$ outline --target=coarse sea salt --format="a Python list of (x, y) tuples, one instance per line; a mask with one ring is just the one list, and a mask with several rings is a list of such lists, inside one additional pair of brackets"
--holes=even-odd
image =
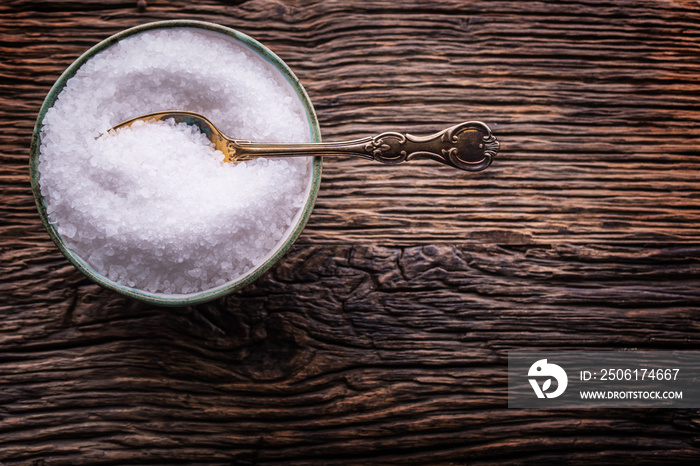
[(227, 135), (260, 142), (308, 142), (310, 133), (303, 105), (285, 79), (264, 59), (232, 39), (196, 28), (172, 28), (144, 32), (122, 40), (89, 60), (72, 76), (43, 120), (39, 161), (40, 186), (48, 216), (68, 247), (102, 275), (119, 284), (147, 292), (165, 294), (190, 294), (219, 287), (236, 280), (264, 261), (287, 236), (308, 195), (312, 170), (310, 158), (258, 159), (238, 164), (223, 164), (223, 156), (197, 128), (171, 121), (140, 123), (119, 130), (106, 132), (113, 126), (132, 117), (156, 111), (179, 109), (202, 113)]

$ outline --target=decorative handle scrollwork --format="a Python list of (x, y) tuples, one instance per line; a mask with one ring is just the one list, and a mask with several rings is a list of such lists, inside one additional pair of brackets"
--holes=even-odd
[(500, 149), (500, 144), (487, 126), (482, 122), (470, 121), (453, 126), (433, 135), (421, 137), (411, 135), (392, 132), (383, 133), (373, 137), (365, 144), (364, 150), (373, 160), (384, 163), (397, 163), (417, 159), (431, 159), (459, 169), (471, 171), (483, 170), (489, 166)]
[(462, 170), (473, 171), (483, 170), (490, 165), (500, 148), (500, 144), (485, 123), (470, 121), (453, 126), (433, 135), (420, 137), (396, 132), (386, 132), (375, 136), (352, 141), (331, 143), (287, 144), (262, 144), (231, 140), (226, 148), (228, 152), (226, 161), (239, 162), (258, 157), (314, 156), (354, 156), (389, 164), (394, 164), (417, 159), (430, 159)]

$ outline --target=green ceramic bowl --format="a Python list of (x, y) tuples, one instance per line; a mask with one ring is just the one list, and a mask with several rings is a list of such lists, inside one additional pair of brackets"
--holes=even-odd
[(229, 37), (260, 56), (273, 66), (285, 79), (303, 106), (307, 117), (311, 142), (321, 142), (320, 130), (315, 112), (309, 97), (296, 77), (283, 61), (272, 52), (257, 41), (244, 34), (232, 29), (211, 23), (186, 20), (176, 20), (150, 23), (135, 27), (121, 32), (101, 42), (79, 57), (60, 77), (51, 89), (42, 106), (33, 133), (30, 156), (30, 170), (32, 187), (39, 213), (46, 228), (59, 249), (75, 267), (92, 280), (104, 287), (133, 298), (157, 305), (178, 306), (189, 305), (212, 300), (235, 291), (256, 280), (284, 255), (302, 231), (312, 211), (320, 184), (322, 163), (320, 157), (314, 157), (312, 175), (309, 180), (305, 204), (296, 217), (293, 224), (288, 230), (286, 235), (264, 261), (242, 276), (219, 287), (191, 294), (177, 294), (171, 295), (152, 293), (118, 284), (95, 271), (87, 262), (68, 247), (47, 214), (45, 202), (40, 191), (40, 174), (38, 170), (39, 149), (41, 144), (40, 133), (46, 113), (53, 105), (69, 79), (86, 63), (99, 53), (113, 46), (123, 39), (149, 30), (167, 28), (193, 28), (202, 29)]

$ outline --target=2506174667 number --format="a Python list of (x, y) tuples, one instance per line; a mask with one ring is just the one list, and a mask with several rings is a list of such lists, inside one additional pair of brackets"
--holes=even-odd
[(675, 381), (679, 373), (680, 369), (676, 368), (666, 368), (648, 369), (644, 368), (634, 369), (622, 369), (604, 368), (600, 370), (600, 375), (599, 380), (604, 381), (611, 381), (622, 380), (626, 381), (635, 380), (643, 381), (643, 380), (666, 381)]

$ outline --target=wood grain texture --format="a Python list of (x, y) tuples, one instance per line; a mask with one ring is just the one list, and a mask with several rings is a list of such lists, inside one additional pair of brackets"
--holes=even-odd
[[(0, 4), (0, 325), (0, 460), (4, 465), (239, 464), (685, 464), (700, 458), (700, 410), (508, 410), (505, 390), (508, 349), (700, 349), (700, 5), (693, 1), (360, 1), (150, 1), (142, 12), (135, 1), (9, 1)], [(117, 295), (89, 282), (60, 255), (41, 225), (29, 187), (28, 148), (37, 113), (52, 84), (72, 61), (100, 40), (127, 27), (163, 19), (200, 19), (233, 27), (260, 40), (291, 66), (314, 101), (325, 140), (353, 138), (393, 129), (428, 134), (463, 120), (483, 120), (502, 141), (502, 154), (487, 171), (469, 175), (424, 161), (391, 168), (355, 160), (325, 161), (321, 192), (310, 222), (292, 250), (268, 274), (240, 292), (205, 305), (173, 309), (155, 308)]]

